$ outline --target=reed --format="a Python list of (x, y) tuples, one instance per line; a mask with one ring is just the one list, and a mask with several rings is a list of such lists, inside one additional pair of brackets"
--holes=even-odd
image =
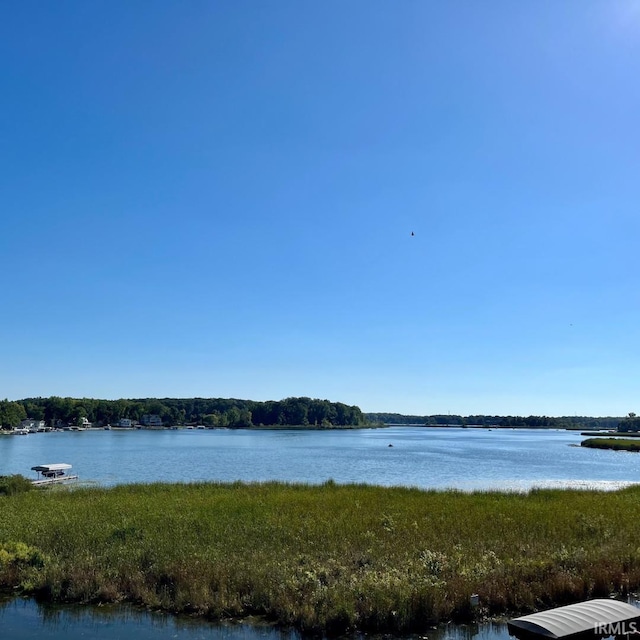
[(633, 451), (635, 452), (640, 451), (640, 441), (631, 439), (613, 438), (590, 438), (581, 442), (581, 446), (592, 448), (607, 449), (629, 451)]
[[(156, 484), (56, 491), (35, 491), (0, 497), (0, 586), (58, 601), (95, 602), (129, 601), (149, 607), (216, 618), (258, 614), (305, 631), (343, 632), (347, 630), (419, 632), (440, 621), (529, 610), (617, 592), (626, 593), (640, 587), (640, 548), (637, 541), (637, 525), (640, 515), (640, 486), (609, 493), (592, 491), (536, 490), (527, 494), (490, 492), (466, 493), (328, 483), (321, 486), (282, 484)], [(475, 592), (480, 595), (481, 609), (471, 611), (468, 598)]]

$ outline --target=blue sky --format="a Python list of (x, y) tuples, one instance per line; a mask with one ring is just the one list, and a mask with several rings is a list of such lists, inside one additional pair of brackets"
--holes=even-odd
[(640, 302), (640, 215), (640, 3), (634, 0), (498, 1), (261, 0), (112, 2), (9, 0), (0, 6), (0, 286), (0, 397), (233, 397), (263, 400), (305, 395), (358, 405), (365, 411), (477, 414), (620, 415), (639, 410)]

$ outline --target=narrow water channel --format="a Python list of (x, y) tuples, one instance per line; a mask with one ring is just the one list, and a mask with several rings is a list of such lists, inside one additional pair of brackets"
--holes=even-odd
[[(154, 640), (160, 639), (185, 640), (302, 640), (302, 636), (295, 631), (279, 629), (256, 620), (247, 620), (240, 622), (211, 623), (198, 619), (141, 611), (129, 606), (113, 605), (98, 607), (92, 606), (40, 604), (31, 599), (7, 599), (0, 602), (0, 639), (5, 640), (67, 640)], [(432, 630), (426, 634), (412, 637), (431, 640), (509, 640), (506, 624), (493, 622), (476, 625), (452, 625)]]
[(215, 624), (197, 619), (143, 611), (124, 605), (93, 606), (40, 604), (30, 599), (13, 599), (0, 602), (0, 639), (5, 640), (59, 640), (155, 640), (160, 638), (182, 640), (299, 640), (299, 635), (294, 632), (283, 632), (271, 626), (251, 622)]

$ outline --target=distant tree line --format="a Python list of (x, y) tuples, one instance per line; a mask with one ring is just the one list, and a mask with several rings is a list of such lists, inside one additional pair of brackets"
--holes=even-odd
[(112, 400), (63, 398), (54, 396), (47, 398), (30, 398), (16, 401), (0, 400), (0, 426), (5, 429), (14, 427), (26, 418), (45, 421), (49, 425), (60, 419), (61, 423), (76, 424), (83, 418), (97, 425), (115, 424), (124, 417), (138, 422), (145, 414), (159, 415), (164, 424), (201, 424), (214, 427), (288, 426), (351, 427), (367, 425), (367, 421), (359, 407), (317, 399), (304, 397), (262, 402), (248, 400), (213, 398), (165, 399), (126, 399)]
[[(468, 416), (454, 415), (434, 415), (422, 416), (391, 413), (366, 413), (365, 416), (370, 422), (388, 424), (419, 424), (427, 426), (485, 426), (508, 427), (543, 428), (561, 428), (600, 429), (605, 428), (616, 429), (623, 419), (619, 417), (596, 417), (574, 416), (557, 417), (541, 416), (507, 416), (473, 415)], [(634, 430), (640, 430), (640, 417), (637, 421), (638, 427)]]
[(424, 416), (390, 413), (364, 413), (356, 406), (305, 397), (261, 402), (248, 400), (215, 398), (161, 399), (131, 399), (105, 400), (86, 398), (77, 399), (53, 396), (48, 398), (30, 398), (14, 401), (0, 401), (0, 427), (8, 429), (18, 425), (25, 418), (44, 421), (49, 425), (60, 419), (61, 423), (76, 424), (83, 418), (97, 425), (115, 424), (123, 417), (139, 422), (144, 414), (159, 414), (164, 424), (201, 424), (213, 427), (288, 426), (341, 427), (354, 427), (372, 424), (415, 424), (429, 426), (484, 426), (540, 428), (618, 429), (622, 431), (640, 431), (640, 418), (634, 412), (625, 417), (594, 417), (576, 416), (554, 417), (542, 416), (448, 415), (440, 414)]
[(565, 416), (559, 417), (537, 416), (520, 417), (508, 416), (503, 418), (500, 426), (515, 427), (522, 426), (532, 428), (601, 429), (616, 429), (621, 419), (620, 417), (600, 417), (578, 416)]
[(640, 431), (640, 418), (635, 413), (631, 412), (622, 420), (618, 426), (618, 431), (623, 432), (636, 432)]

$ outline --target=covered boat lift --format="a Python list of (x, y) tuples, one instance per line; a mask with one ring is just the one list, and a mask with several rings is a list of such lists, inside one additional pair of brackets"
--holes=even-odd
[(72, 465), (65, 463), (57, 463), (53, 464), (39, 465), (30, 468), (38, 473), (37, 479), (32, 481), (32, 485), (37, 486), (46, 486), (46, 485), (62, 483), (79, 479), (77, 475), (70, 475), (66, 473), (72, 468)]
[(610, 599), (596, 599), (516, 618), (508, 622), (508, 633), (520, 640), (583, 640), (613, 636), (620, 637), (629, 637), (640, 634), (640, 609), (628, 603)]

